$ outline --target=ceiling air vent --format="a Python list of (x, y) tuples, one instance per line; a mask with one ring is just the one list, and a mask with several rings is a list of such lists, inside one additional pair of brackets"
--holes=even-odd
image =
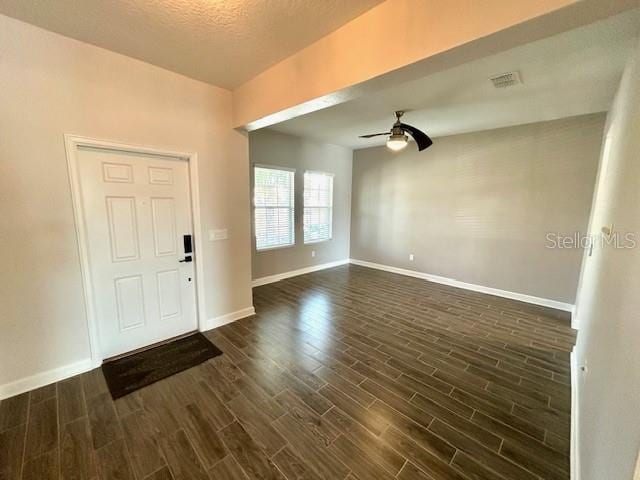
[(490, 78), (495, 88), (504, 88), (508, 87), (522, 83), (518, 72), (514, 71), (497, 75)]

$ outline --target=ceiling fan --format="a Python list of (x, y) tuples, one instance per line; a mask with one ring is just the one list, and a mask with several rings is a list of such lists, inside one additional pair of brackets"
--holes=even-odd
[(420, 130), (410, 125), (402, 123), (400, 119), (405, 112), (403, 111), (395, 111), (396, 121), (393, 125), (390, 131), (387, 132), (363, 135), (358, 138), (371, 138), (376, 136), (389, 135), (386, 144), (388, 148), (394, 151), (399, 151), (406, 147), (408, 143), (408, 138), (407, 134), (413, 138), (417, 145), (419, 151), (424, 150), (433, 144), (433, 142), (430, 137)]

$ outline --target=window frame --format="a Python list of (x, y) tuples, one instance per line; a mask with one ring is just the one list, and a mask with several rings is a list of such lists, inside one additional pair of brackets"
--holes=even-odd
[[(252, 167), (251, 183), (252, 189), (252, 216), (253, 234), (254, 248), (257, 253), (265, 252), (269, 251), (294, 247), (296, 243), (295, 194), (296, 174), (296, 168), (285, 167), (276, 165), (261, 164), (255, 163)], [(283, 171), (292, 173), (291, 190), (291, 196), (292, 198), (290, 207), (280, 207), (256, 206), (255, 181), (255, 172), (256, 168)], [(290, 212), (291, 226), (291, 243), (269, 246), (260, 248), (258, 247), (256, 223), (256, 209), (277, 209), (279, 208), (289, 208)]]
[[(303, 245), (310, 245), (330, 241), (333, 239), (333, 223), (334, 185), (335, 173), (316, 170), (305, 170), (303, 173), (303, 179), (302, 210), (303, 210), (302, 227)], [(306, 189), (305, 178), (306, 174), (314, 174), (323, 175), (331, 178), (329, 199), (330, 201), (330, 206), (326, 207), (320, 207), (316, 206), (312, 207), (307, 207), (305, 204), (305, 196), (304, 194)], [(305, 224), (304, 221), (305, 210), (308, 208), (312, 208), (327, 209), (329, 212), (329, 234), (328, 238), (325, 238), (307, 241), (305, 238), (304, 229)]]

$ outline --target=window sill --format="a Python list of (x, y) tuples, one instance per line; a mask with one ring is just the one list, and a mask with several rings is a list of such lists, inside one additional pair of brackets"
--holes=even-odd
[(333, 239), (331, 238), (327, 239), (317, 240), (313, 241), (305, 242), (304, 245), (311, 245), (318, 244), (322, 243), (329, 242)]
[(255, 249), (256, 253), (270, 252), (271, 251), (284, 249), (291, 248), (295, 246), (295, 244), (290, 244), (286, 245), (282, 245), (270, 247), (267, 247), (259, 249), (257, 248)]

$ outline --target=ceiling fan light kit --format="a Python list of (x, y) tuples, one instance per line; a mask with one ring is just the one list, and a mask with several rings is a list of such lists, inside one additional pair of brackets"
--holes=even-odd
[(386, 145), (391, 151), (399, 151), (406, 147), (409, 139), (408, 136), (412, 137), (416, 143), (420, 152), (433, 144), (432, 140), (423, 132), (415, 127), (401, 122), (400, 118), (404, 115), (404, 111), (395, 111), (396, 121), (389, 132), (363, 135), (359, 138), (371, 138), (376, 136), (389, 135)]
[(408, 142), (408, 136), (403, 133), (398, 134), (392, 133), (387, 140), (386, 145), (390, 150), (394, 151), (398, 151), (403, 149), (407, 146)]

